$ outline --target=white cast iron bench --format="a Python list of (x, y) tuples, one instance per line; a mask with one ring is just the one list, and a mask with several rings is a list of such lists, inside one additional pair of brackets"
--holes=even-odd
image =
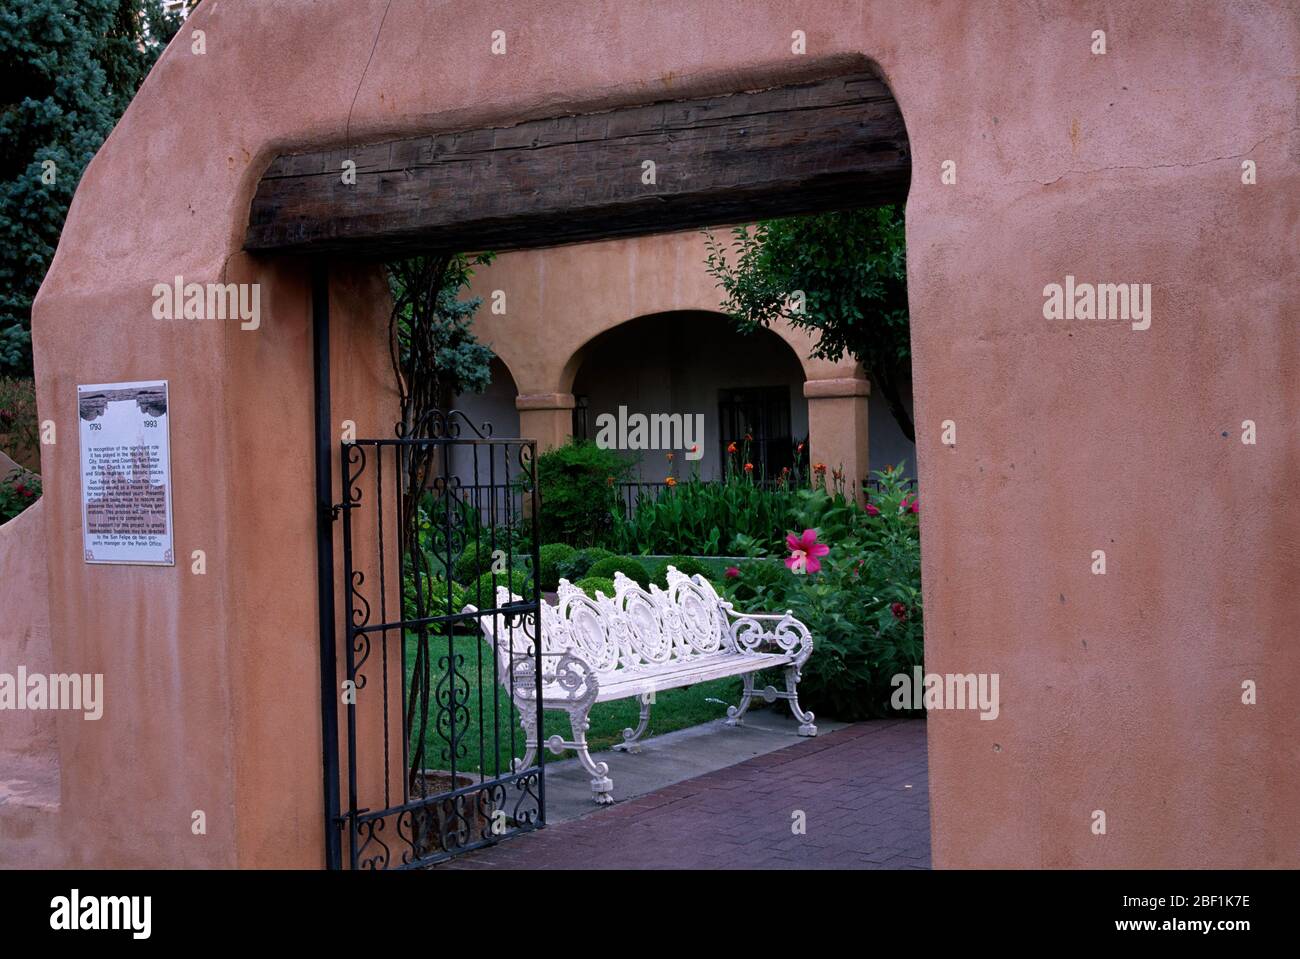
[[(802, 710), (796, 697), (801, 668), (812, 653), (813, 642), (808, 628), (791, 614), (751, 614), (737, 612), (702, 576), (689, 577), (669, 565), (666, 590), (652, 584), (648, 592), (621, 573), (615, 574), (615, 595), (592, 598), (565, 580), (560, 580), (557, 606), (541, 602), (542, 709), (564, 711), (569, 715), (573, 739), (551, 736), (545, 744), (555, 755), (574, 748), (584, 769), (592, 776), (593, 799), (598, 803), (614, 802), (607, 763), (592, 761), (586, 740), (589, 710), (596, 703), (635, 697), (641, 700), (638, 728), (623, 730), (624, 742), (615, 747), (631, 751), (647, 729), (655, 692), (731, 676), (742, 676), (742, 700), (728, 709), (727, 725), (740, 725), (755, 693), (753, 676), (762, 669), (785, 668), (785, 692), (770, 686), (758, 693), (769, 702), (786, 698), (804, 736), (816, 736), (813, 713)], [(525, 756), (515, 761), (515, 769), (531, 766), (538, 747), (533, 641), (536, 631), (531, 615), (496, 614), (479, 619), (485, 640), (495, 648), (499, 683), (510, 691), (525, 731)], [(523, 601), (503, 586), (497, 586), (497, 608)], [(472, 604), (464, 612), (479, 612)]]

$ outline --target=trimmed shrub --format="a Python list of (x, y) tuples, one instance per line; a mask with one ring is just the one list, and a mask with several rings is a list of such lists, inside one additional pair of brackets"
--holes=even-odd
[(591, 568), (596, 562), (615, 556), (611, 551), (598, 547), (591, 547), (576, 552), (567, 559), (558, 561), (556, 565), (557, 577), (567, 579), (571, 584), (588, 575)]
[(616, 518), (621, 515), (617, 484), (625, 479), (631, 469), (631, 462), (617, 451), (601, 448), (593, 441), (579, 441), (548, 451), (538, 457), (536, 473), (542, 507), (539, 516), (540, 534), (545, 542), (607, 543)]
[(707, 579), (712, 580), (716, 574), (713, 568), (693, 557), (678, 555), (668, 560), (663, 571), (664, 581), (666, 585), (667, 566), (673, 566), (680, 572), (688, 576), (700, 575)]
[(477, 544), (471, 541), (454, 563), (453, 574), (456, 581), (467, 585), (472, 583), (490, 569), (492, 561), (492, 551), (485, 542)]
[(490, 570), (481, 575), (476, 582), (465, 590), (465, 602), (471, 603), (481, 609), (495, 607), (495, 586), (508, 586), (513, 593), (526, 599), (531, 598), (533, 580), (531, 574), (519, 569), (510, 571), (508, 578), (506, 573), (494, 573)]
[(597, 591), (603, 592), (606, 596), (613, 597), (616, 591), (614, 582), (610, 578), (591, 576), (583, 579), (573, 584), (592, 598), (596, 598)]
[(636, 582), (644, 589), (648, 589), (651, 581), (650, 574), (642, 563), (636, 559), (629, 557), (610, 557), (601, 560), (590, 567), (587, 576), (592, 577), (607, 578), (613, 580), (615, 572), (621, 572), (630, 579)]
[(578, 552), (573, 547), (563, 543), (550, 543), (539, 548), (539, 577), (541, 590), (552, 591), (557, 590), (559, 576), (558, 565), (562, 562), (570, 559)]

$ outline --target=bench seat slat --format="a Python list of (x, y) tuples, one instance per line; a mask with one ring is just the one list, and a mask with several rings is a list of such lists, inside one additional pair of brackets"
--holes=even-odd
[(597, 676), (602, 685), (595, 702), (604, 702), (640, 695), (649, 690), (665, 690), (731, 676), (739, 676), (762, 669), (778, 667), (791, 663), (795, 657), (789, 654), (719, 652), (682, 660), (674, 660), (660, 666), (637, 670), (618, 670), (610, 674)]

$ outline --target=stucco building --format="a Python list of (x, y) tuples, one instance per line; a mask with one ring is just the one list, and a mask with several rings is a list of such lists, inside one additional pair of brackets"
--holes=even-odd
[[(476, 422), (490, 423), (496, 434), (536, 437), (548, 448), (573, 436), (597, 439), (599, 417), (626, 413), (700, 415), (704, 426), (703, 453), (695, 465), (678, 463), (680, 476), (695, 468), (703, 480), (721, 479), (727, 444), (750, 434), (757, 473), (772, 479), (791, 463), (794, 445), (806, 441), (803, 463), (820, 462), (862, 481), (872, 469), (903, 462), (913, 471), (914, 449), (859, 365), (850, 359), (834, 362), (813, 357), (814, 337), (785, 323), (748, 334), (739, 332), (720, 308), (720, 292), (705, 266), (704, 233), (693, 231), (504, 254), (474, 276), (472, 292), (484, 301), (473, 322), (476, 335), (496, 352), (491, 386), (484, 394), (459, 396), (455, 404)], [(631, 453), (638, 461), (637, 477), (648, 483), (663, 480), (666, 468), (661, 452)], [(714, 235), (726, 239), (726, 227)]]

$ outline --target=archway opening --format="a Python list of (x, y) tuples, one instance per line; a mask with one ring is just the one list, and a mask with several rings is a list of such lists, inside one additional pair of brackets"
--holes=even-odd
[[(394, 260), (439, 250), (520, 250), (901, 202), (910, 180), (910, 152), (899, 108), (878, 74), (865, 72), (729, 94), (618, 108), (595, 119), (580, 113), (500, 129), (460, 132), (276, 159), (262, 180), (252, 204), (245, 247), (259, 253), (292, 252), (317, 256), (317, 333), (328, 332), (323, 256)], [(694, 443), (711, 462), (701, 467), (720, 474), (731, 433), (756, 448), (742, 485), (689, 485), (709, 517), (690, 547), (624, 549), (668, 561), (680, 557), (754, 561), (779, 577), (818, 572), (817, 557), (827, 555), (805, 506), (827, 519), (863, 509), (868, 386), (857, 363), (831, 354), (813, 382), (779, 334), (760, 329), (742, 340), (728, 336), (721, 316), (687, 313), (646, 315), (587, 342), (570, 382), (524, 383), (540, 369), (537, 348), (512, 368), (521, 432), (544, 423), (547, 448), (596, 424), (575, 424), (575, 410), (606, 417), (624, 407), (619, 391), (636, 394), (635, 406), (664, 406), (680, 416), (707, 405), (715, 424)], [(761, 653), (729, 626), (730, 645), (711, 652), (739, 657), (695, 672), (695, 663), (656, 662), (646, 649), (627, 653), (666, 682), (665, 691), (722, 680), (741, 683), (732, 717), (743, 717), (753, 697), (759, 657), (785, 674), (783, 693), (770, 688), (764, 697), (786, 701), (798, 736), (817, 735), (812, 713), (799, 707), (801, 672), (813, 650), (808, 627), (777, 629), (768, 636), (777, 652)], [(541, 547), (533, 526), (532, 597), (514, 586), (512, 534), (484, 549), (434, 568), (435, 585), (454, 598), (457, 578), (477, 589), (478, 604), (464, 608), (481, 623), (496, 662), (503, 656), (501, 610), (543, 623)], [(523, 757), (476, 786), (480, 791), (542, 781), (537, 749), (575, 750), (596, 802), (610, 802), (613, 790), (606, 763), (591, 760), (587, 735), (593, 700), (544, 706), (569, 713), (573, 739), (551, 734), (542, 719), (544, 694), (516, 701), (528, 748)], [(781, 470), (812, 423), (814, 401), (827, 431), (843, 440), (832, 456), (808, 470), (801, 488), (784, 487), (773, 501), (751, 511), (759, 520), (746, 531), (724, 521), (757, 500), (761, 482)], [(417, 712), (441, 702), (433, 692), (465, 682), (450, 651), (438, 659), (426, 634), (430, 616), (405, 616), (379, 624), (347, 623), (349, 652), (359, 629), (402, 636), (414, 626), (423, 655), (411, 684), (427, 690)], [(665, 565), (635, 577), (569, 580), (581, 593), (588, 639), (615, 635), (600, 613), (613, 611), (600, 592), (636, 582), (649, 603), (655, 578), (680, 591), (682, 569)], [(372, 836), (358, 830), (403, 814), (385, 791), (382, 809), (363, 810), (354, 791), (341, 818), (351, 823), (350, 850), (354, 866), (373, 854)], [(698, 562), (694, 583), (709, 612), (696, 624), (721, 623), (733, 607), (719, 592), (724, 567)], [(609, 518), (604, 468), (596, 480), (565, 501), (581, 506), (586, 496)], [(514, 698), (519, 674), (476, 679), (481, 701), (504, 687)], [(350, 613), (359, 581), (355, 551), (344, 538), (345, 580)], [(331, 462), (327, 425), (331, 420), (327, 397), (317, 408), (320, 461)], [(658, 648), (690, 654), (698, 638), (660, 638)], [(912, 659), (919, 662), (919, 573), (912, 616)], [(538, 683), (544, 676), (540, 642), (527, 651)], [(650, 504), (674, 514), (673, 530), (684, 529), (671, 495)], [(630, 745), (648, 730), (644, 702), (637, 728), (622, 734)], [(458, 741), (459, 714), (447, 718), (449, 756)], [(542, 341), (554, 334), (535, 313), (530, 336)], [(852, 692), (823, 690), (824, 702), (849, 705)], [(893, 501), (874, 515), (908, 518), (906, 506)], [(328, 356), (318, 342), (318, 379), (329, 379)], [(581, 553), (591, 540), (582, 536), (556, 545)], [(895, 600), (893, 624), (908, 622), (908, 604)], [(322, 610), (331, 609), (334, 583), (322, 581)], [(869, 610), (870, 622), (890, 626), (887, 608)], [(354, 166), (357, 177), (337, 183), (340, 164)], [(628, 690), (611, 674), (602, 681), (611, 692)], [(350, 741), (347, 758), (354, 780), (359, 760)], [(450, 611), (434, 619), (453, 627), (460, 614)], [(321, 530), (322, 555), (332, 549), (330, 530)], [(788, 529), (803, 530), (797, 547), (788, 545)], [(496, 577), (502, 563), (510, 587), (483, 578)], [(857, 609), (854, 598), (843, 599), (840, 613)], [(476, 524), (468, 524), (470, 539), (484, 541)], [(504, 375), (494, 401), (505, 402)], [(782, 619), (774, 604), (766, 622)], [(552, 249), (562, 259), (573, 246)], [(857, 576), (861, 563), (841, 571)]]
[(631, 416), (649, 417), (664, 413), (693, 418), (699, 429), (686, 430), (699, 445), (698, 458), (685, 448), (628, 450), (636, 461), (634, 476), (640, 484), (661, 482), (670, 471), (663, 460), (669, 452), (683, 460), (684, 469), (706, 481), (724, 479), (728, 444), (750, 436), (756, 473), (760, 479), (772, 480), (794, 465), (796, 444), (808, 438), (807, 402), (803, 396), (804, 372), (796, 354), (778, 334), (764, 329), (739, 333), (723, 314), (682, 311), (635, 318), (598, 336), (584, 346), (572, 389), (575, 398), (574, 437), (595, 440), (601, 423), (626, 423)]

